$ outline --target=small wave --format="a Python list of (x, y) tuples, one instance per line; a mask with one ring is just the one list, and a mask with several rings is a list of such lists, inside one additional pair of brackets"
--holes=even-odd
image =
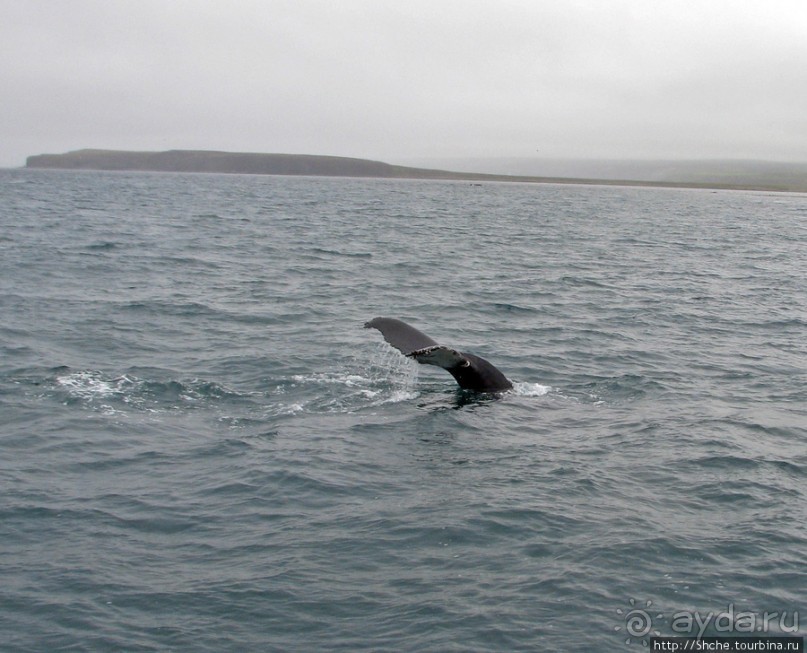
[(492, 307), (497, 311), (502, 311), (512, 313), (517, 313), (532, 314), (538, 312), (534, 307), (524, 306), (509, 303), (493, 302)]
[(306, 409), (304, 403), (292, 403), (290, 404), (283, 404), (279, 405), (277, 410), (273, 411), (275, 416), (281, 416), (294, 415), (302, 412)]
[(97, 251), (112, 250), (118, 248), (119, 244), (114, 242), (108, 241), (103, 241), (101, 242), (93, 243), (87, 246), (86, 249), (92, 251)]
[(211, 316), (216, 317), (222, 315), (219, 311), (205, 304), (198, 302), (173, 302), (158, 300), (152, 301), (134, 301), (121, 305), (121, 310), (156, 315), (165, 315), (183, 317), (191, 317), (195, 318)]
[(351, 252), (315, 247), (309, 251), (319, 254), (325, 254), (335, 256), (340, 256), (356, 258), (372, 258), (373, 254), (370, 252)]
[(570, 275), (567, 275), (560, 278), (561, 283), (572, 286), (577, 287), (609, 288), (611, 286), (608, 285), (590, 278)]
[(564, 391), (571, 397), (576, 397), (586, 402), (613, 404), (617, 403), (635, 401), (645, 397), (649, 394), (657, 394), (665, 390), (661, 382), (643, 375), (629, 374), (625, 374), (618, 376), (597, 378), (588, 382), (569, 385)]

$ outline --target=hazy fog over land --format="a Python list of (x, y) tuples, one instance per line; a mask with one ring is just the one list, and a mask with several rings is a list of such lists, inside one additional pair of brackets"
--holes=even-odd
[(90, 148), (137, 150), (192, 149), (337, 155), (403, 163), (435, 159), (647, 159), (807, 161), (807, 4), (802, 0), (773, 0), (769, 2), (621, 0), (606, 3), (529, 0), (476, 1), (306, 0), (146, 0), (110, 2), (103, 0), (0, 0), (0, 166), (23, 166), (27, 155)]

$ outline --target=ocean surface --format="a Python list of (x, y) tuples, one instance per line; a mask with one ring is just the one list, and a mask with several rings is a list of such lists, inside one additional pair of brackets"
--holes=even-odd
[[(807, 195), (611, 187), (285, 177), (3, 170), (0, 177), (0, 642), (1, 651), (241, 652), (246, 651), (641, 651), (651, 635), (801, 634), (807, 625)], [(407, 360), (362, 324), (377, 315), (404, 319), (440, 342), (487, 358), (514, 381), (514, 390), (499, 396), (464, 393), (445, 371)]]

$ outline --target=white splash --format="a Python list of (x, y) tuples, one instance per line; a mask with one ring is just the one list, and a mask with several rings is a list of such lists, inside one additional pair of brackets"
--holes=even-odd
[[(320, 412), (351, 412), (372, 406), (407, 401), (420, 396), (416, 389), (418, 365), (384, 343), (380, 343), (378, 347), (371, 355), (356, 359), (347, 365), (345, 369), (338, 369), (293, 375), (290, 379), (293, 383), (275, 394), (290, 393), (304, 393), (313, 391), (312, 386), (320, 386), (315, 395), (299, 404), (305, 411)], [(288, 400), (282, 407), (290, 413)]]
[(518, 396), (537, 397), (546, 395), (552, 390), (551, 386), (543, 385), (538, 383), (518, 382), (513, 383), (513, 393)]

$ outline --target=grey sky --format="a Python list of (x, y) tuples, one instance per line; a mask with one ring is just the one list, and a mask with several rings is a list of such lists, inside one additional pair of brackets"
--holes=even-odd
[(753, 158), (807, 161), (807, 1), (791, 0), (327, 0), (0, 0), (0, 166), (22, 166), (26, 155), (87, 147), (152, 150), (180, 148), (346, 155), (393, 161), (413, 157), (566, 157)]

